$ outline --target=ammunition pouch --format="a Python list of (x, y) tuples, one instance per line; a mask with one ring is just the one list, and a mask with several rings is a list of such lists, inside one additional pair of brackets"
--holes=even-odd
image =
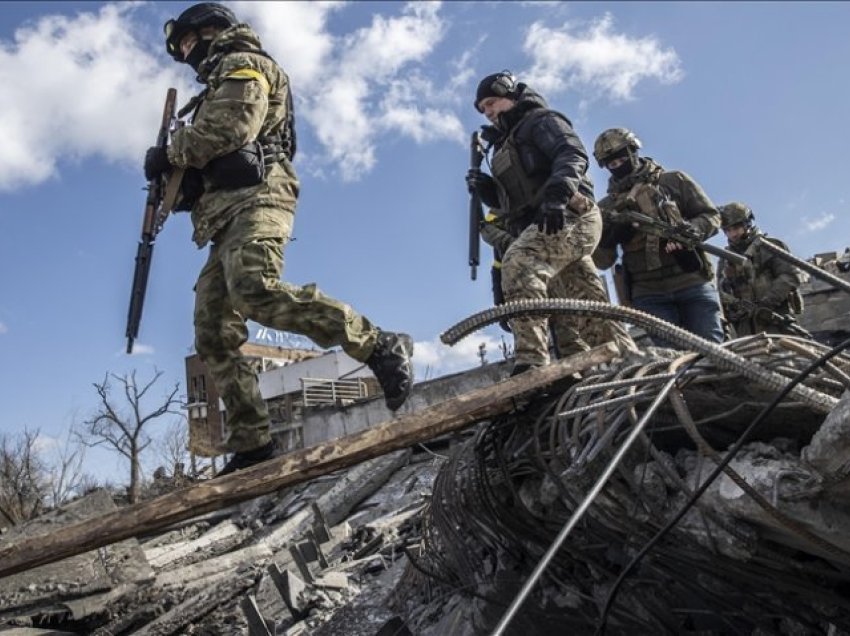
[(703, 269), (703, 260), (695, 249), (689, 249), (685, 248), (671, 252), (678, 266), (686, 273), (691, 273)]
[(236, 189), (257, 185), (263, 182), (267, 171), (271, 166), (284, 160), (290, 160), (292, 155), (292, 146), (288, 139), (278, 134), (261, 138), (223, 156), (210, 161), (204, 169), (204, 175), (215, 189)]
[(256, 142), (251, 142), (237, 150), (210, 161), (204, 169), (204, 175), (214, 189), (235, 189), (257, 185), (264, 180), (266, 167), (263, 158), (262, 146)]
[(202, 171), (195, 168), (187, 168), (184, 172), (180, 187), (180, 191), (175, 211), (191, 211), (197, 201), (204, 192), (203, 176)]

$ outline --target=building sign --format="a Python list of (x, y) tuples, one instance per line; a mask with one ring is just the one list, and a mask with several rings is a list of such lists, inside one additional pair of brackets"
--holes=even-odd
[(271, 329), (251, 322), (249, 330), (250, 336), (250, 341), (257, 344), (271, 345), (295, 349), (315, 349), (316, 345), (309, 339), (304, 336), (288, 332)]

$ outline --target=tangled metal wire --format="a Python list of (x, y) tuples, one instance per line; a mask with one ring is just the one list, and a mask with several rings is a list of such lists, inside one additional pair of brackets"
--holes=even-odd
[[(680, 383), (669, 395), (665, 413), (658, 415), (597, 497), (566, 544), (557, 552), (513, 628), (528, 633), (590, 633), (600, 617), (600, 607), (623, 567), (698, 486), (703, 464), (718, 459), (711, 437), (715, 424), (735, 422), (743, 429), (746, 406), (766, 402), (722, 356), (709, 360), (691, 352), (656, 356), (632, 356), (479, 428), (475, 439), (456, 449), (435, 481), (431, 504), (423, 523), (423, 549), (415, 565), (443, 595), (451, 591), (475, 597), (502, 612), (664, 383), (685, 367)], [(626, 582), (608, 616), (609, 634), (653, 633), (780, 633), (789, 626), (822, 634), (829, 624), (850, 630), (850, 601), (842, 591), (850, 581), (850, 553), (786, 515), (730, 469), (727, 473), (802, 549), (766, 540), (751, 526), (701, 502), (640, 565), (637, 576)], [(771, 377), (792, 377), (826, 350), (822, 345), (793, 337), (758, 335), (725, 343), (722, 350)], [(784, 407), (811, 414), (813, 405), (833, 404), (850, 383), (850, 359), (844, 354), (812, 375)], [(712, 412), (691, 413), (688, 398), (708, 387), (748, 392), (749, 398)], [(697, 470), (688, 474), (674, 458), (671, 444), (688, 450)], [(476, 616), (485, 625), (485, 609)]]

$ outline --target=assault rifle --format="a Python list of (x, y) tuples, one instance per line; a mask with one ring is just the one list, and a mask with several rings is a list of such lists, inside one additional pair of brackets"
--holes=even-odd
[[(168, 215), (174, 208), (178, 195), (184, 170), (175, 168), (167, 175), (163, 174), (148, 182), (142, 229), (135, 260), (135, 266), (126, 328), (127, 346), (127, 353), (132, 354), (134, 341), (138, 335), (155, 240)], [(177, 95), (176, 89), (168, 88), (160, 126), (155, 145), (162, 148), (167, 147), (171, 125), (177, 125), (175, 114)]]
[[(471, 269), (471, 280), (475, 281), (477, 277), (477, 268), (480, 263), (480, 224), (483, 218), (483, 209), (480, 196), (475, 188), (470, 188), (469, 218), (469, 236), (468, 263)], [(485, 155), (481, 144), (480, 133), (477, 131), (472, 134), (470, 151), (470, 168), (476, 170), (480, 169)]]
[(729, 305), (732, 312), (737, 312), (751, 316), (755, 319), (779, 326), (794, 335), (813, 340), (814, 336), (810, 332), (799, 325), (791, 315), (781, 314), (751, 301), (744, 299), (736, 299)]
[(675, 226), (642, 213), (634, 209), (638, 204), (630, 198), (626, 198), (616, 208), (616, 212), (609, 212), (612, 221), (625, 221), (643, 232), (658, 235), (670, 241), (676, 242), (690, 249), (700, 249), (708, 253), (737, 264), (743, 264), (748, 260), (746, 256), (703, 242), (693, 229), (680, 226)]

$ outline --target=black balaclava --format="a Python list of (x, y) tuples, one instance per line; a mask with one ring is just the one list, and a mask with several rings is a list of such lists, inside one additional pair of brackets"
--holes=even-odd
[(606, 165), (617, 159), (624, 158), (628, 160), (615, 169), (608, 168), (614, 178), (619, 180), (625, 178), (635, 170), (638, 162), (634, 152), (627, 147), (613, 154), (606, 159)]
[(199, 34), (197, 42), (190, 52), (185, 58), (185, 62), (188, 64), (197, 72), (201, 63), (207, 57), (212, 40), (214, 36), (207, 38), (201, 38)]

